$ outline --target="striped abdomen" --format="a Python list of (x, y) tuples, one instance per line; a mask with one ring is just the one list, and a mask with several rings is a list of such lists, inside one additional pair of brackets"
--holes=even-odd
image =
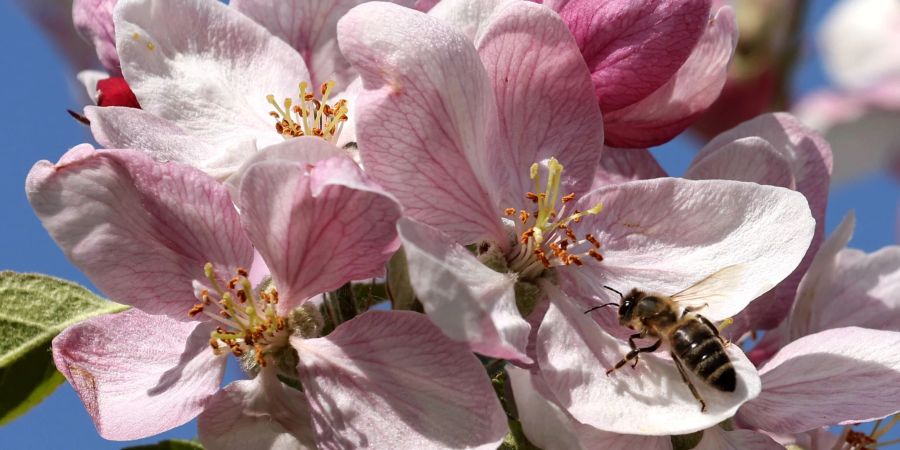
[(715, 332), (707, 325), (695, 318), (684, 321), (671, 332), (670, 339), (672, 351), (684, 364), (691, 371), (710, 385), (721, 391), (733, 392), (736, 387), (736, 373), (721, 341), (715, 336)]

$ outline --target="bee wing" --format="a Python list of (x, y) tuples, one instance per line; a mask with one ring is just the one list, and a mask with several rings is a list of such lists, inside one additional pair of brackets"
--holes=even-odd
[[(709, 306), (711, 310), (717, 310), (715, 303), (726, 301), (730, 293), (742, 285), (748, 266), (743, 264), (736, 264), (724, 268), (710, 275), (686, 289), (671, 296), (674, 301), (685, 307), (698, 307)], [(710, 311), (711, 316), (717, 315)]]

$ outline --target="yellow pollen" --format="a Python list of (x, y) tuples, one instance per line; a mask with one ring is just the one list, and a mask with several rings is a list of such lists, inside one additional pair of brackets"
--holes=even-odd
[[(237, 275), (224, 282), (210, 262), (204, 266), (204, 273), (209, 289), (200, 289), (196, 296), (200, 301), (189, 310), (188, 315), (192, 317), (203, 314), (221, 324), (211, 335), (209, 343), (218, 356), (228, 350), (238, 358), (253, 350), (257, 364), (265, 367), (267, 351), (274, 346), (281, 346), (287, 342), (286, 323), (284, 317), (278, 315), (274, 306), (277, 302), (278, 294), (274, 287), (258, 293), (253, 290), (246, 270), (241, 268), (237, 269)], [(213, 304), (219, 310), (215, 312), (208, 311)]]
[[(550, 158), (546, 165), (546, 180), (541, 179), (542, 166), (536, 163), (530, 166), (530, 177), (533, 183), (533, 191), (525, 193), (525, 199), (537, 205), (531, 213), (521, 209), (516, 224), (519, 247), (512, 250), (508, 256), (510, 268), (517, 272), (523, 277), (538, 276), (544, 269), (559, 265), (568, 265), (581, 266), (585, 264), (582, 258), (589, 258), (599, 262), (603, 262), (603, 256), (600, 252), (601, 243), (596, 237), (589, 233), (580, 239), (570, 226), (571, 223), (578, 223), (585, 217), (599, 214), (604, 207), (600, 202), (584, 211), (568, 209), (577, 196), (573, 193), (562, 195), (560, 190), (564, 166), (554, 158)], [(504, 212), (509, 216), (515, 216), (515, 209), (509, 207)]]
[(349, 119), (347, 115), (349, 111), (346, 100), (342, 99), (336, 101), (332, 104), (329, 103), (329, 97), (334, 86), (333, 80), (322, 84), (318, 90), (320, 98), (316, 97), (316, 91), (308, 91), (310, 85), (306, 82), (300, 82), (299, 87), (298, 103), (290, 98), (285, 98), (280, 104), (271, 93), (266, 97), (267, 101), (275, 109), (269, 113), (276, 120), (275, 130), (286, 139), (303, 136), (317, 136), (334, 143), (339, 139), (344, 123)]

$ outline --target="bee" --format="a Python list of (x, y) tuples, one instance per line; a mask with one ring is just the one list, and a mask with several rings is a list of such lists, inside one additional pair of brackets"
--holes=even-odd
[[(629, 337), (628, 342), (631, 349), (614, 367), (606, 371), (608, 375), (633, 360), (632, 368), (636, 367), (640, 354), (654, 352), (665, 342), (682, 378), (701, 405), (701, 413), (707, 405), (686, 373), (690, 370), (711, 387), (724, 392), (734, 392), (737, 386), (737, 378), (735, 369), (725, 350), (728, 343), (719, 333), (719, 329), (709, 320), (696, 312), (708, 306), (702, 300), (716, 296), (743, 272), (744, 266), (736, 265), (724, 268), (686, 289), (671, 296), (649, 293), (635, 287), (626, 295), (608, 286), (603, 287), (619, 295), (620, 301), (592, 307), (586, 313), (608, 306), (617, 306), (619, 323), (638, 332)], [(638, 347), (634, 340), (647, 337), (657, 338), (656, 342), (647, 347)]]

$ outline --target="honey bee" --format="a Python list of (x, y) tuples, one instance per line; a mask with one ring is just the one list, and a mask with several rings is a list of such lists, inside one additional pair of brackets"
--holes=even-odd
[[(706, 404), (687, 374), (688, 369), (715, 389), (726, 392), (734, 392), (737, 385), (736, 371), (725, 350), (728, 343), (719, 333), (719, 329), (709, 320), (696, 312), (707, 306), (702, 300), (720, 295), (745, 269), (741, 264), (724, 268), (686, 289), (671, 296), (650, 293), (634, 288), (626, 295), (608, 286), (603, 287), (618, 294), (621, 301), (591, 307), (586, 313), (608, 306), (617, 306), (619, 323), (638, 332), (629, 337), (628, 342), (631, 349), (614, 367), (607, 370), (607, 376), (633, 359), (632, 368), (636, 367), (641, 353), (655, 352), (663, 343), (667, 344), (671, 357), (692, 394), (700, 402), (701, 412), (706, 410)], [(658, 338), (655, 343), (647, 347), (638, 347), (634, 340), (647, 337)]]

